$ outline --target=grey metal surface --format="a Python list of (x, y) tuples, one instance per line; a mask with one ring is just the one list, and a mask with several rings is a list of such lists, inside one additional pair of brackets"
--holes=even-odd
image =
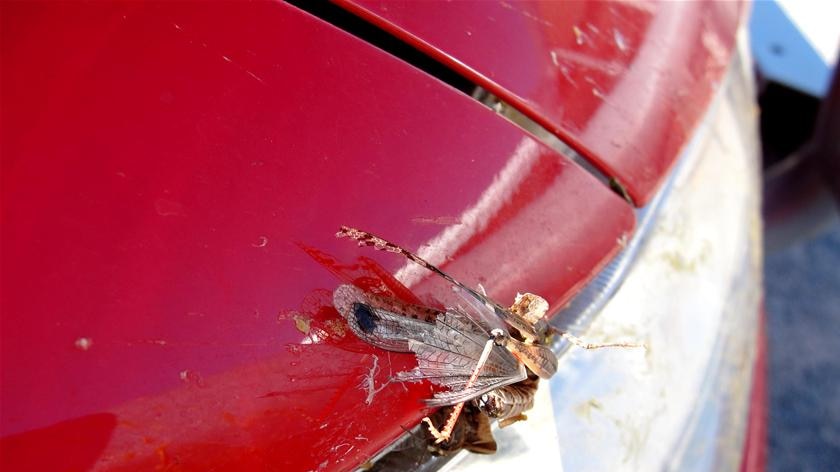
[(770, 419), (768, 468), (772, 471), (800, 470), (805, 471), (840, 470), (840, 225), (835, 225), (829, 231), (814, 239), (796, 244), (780, 252), (767, 255), (765, 261), (765, 299), (768, 327)]

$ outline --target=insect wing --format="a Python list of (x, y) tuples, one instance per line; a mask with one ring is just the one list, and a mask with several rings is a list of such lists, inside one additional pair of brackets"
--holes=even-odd
[(523, 380), (528, 377), (526, 369), (508, 350), (501, 346), (494, 346), (478, 376), (471, 386), (467, 388), (468, 381), (476, 367), (488, 337), (468, 316), (455, 311), (450, 311), (438, 317), (434, 329), (421, 339), (409, 340), (409, 348), (417, 355), (418, 367), (411, 371), (398, 374), (397, 379), (403, 381), (415, 381), (425, 379), (450, 390), (436, 393), (433, 399), (426, 401), (429, 406), (448, 405), (470, 400), (496, 388)]
[(451, 276), (414, 253), (400, 246), (390, 242), (370, 233), (346, 226), (342, 226), (336, 235), (338, 237), (348, 237), (358, 242), (359, 246), (371, 246), (378, 250), (382, 250), (399, 254), (438, 275), (465, 292), (463, 298), (471, 297), (479, 304), (491, 307), (497, 316), (510, 326), (516, 329), (524, 336), (529, 339), (542, 340), (547, 326), (543, 320), (535, 324), (527, 322), (492, 300), (458, 281)]
[(457, 285), (453, 285), (452, 289), (472, 310), (476, 317), (477, 321), (488, 333), (494, 329), (501, 329), (506, 330), (503, 320), (496, 312), (495, 304), (482, 301), (472, 295), (471, 293), (464, 290)]
[(403, 352), (412, 352), (408, 343), (412, 340), (424, 340), (434, 328), (433, 324), (371, 305), (370, 301), (360, 289), (351, 285), (341, 285), (335, 290), (333, 300), (335, 307), (347, 322), (350, 328), (358, 338), (376, 347), (390, 351)]
[(530, 369), (541, 378), (547, 379), (552, 377), (557, 372), (558, 361), (556, 356), (546, 345), (530, 344), (523, 343), (512, 338), (506, 338), (505, 347)]

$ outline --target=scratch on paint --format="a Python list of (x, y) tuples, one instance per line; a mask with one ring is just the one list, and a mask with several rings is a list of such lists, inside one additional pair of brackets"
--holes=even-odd
[(260, 77), (249, 70), (244, 68), (240, 64), (236, 62), (230, 57), (226, 55), (221, 55), (221, 58), (226, 62), (232, 64), (248, 75), (262, 84), (265, 84), (264, 80)]
[[(260, 83), (265, 85), (265, 81), (260, 77), (256, 74), (245, 68), (233, 60), (231, 56), (220, 54), (220, 57), (227, 63), (233, 64), (243, 72)], [(185, 33), (181, 26), (176, 23), (172, 23), (173, 27), (180, 32)], [(206, 49), (208, 48), (207, 42), (200, 42), (201, 46)], [(193, 45), (197, 40), (195, 41), (187, 36), (188, 42)]]
[(510, 3), (504, 1), (500, 1), (499, 5), (509, 10), (514, 11), (531, 20), (546, 26), (550, 27), (554, 27), (554, 24), (549, 21), (534, 14), (528, 11), (524, 8), (520, 9), (516, 8)]
[(583, 45), (585, 40), (585, 36), (578, 26), (574, 25), (573, 28), (573, 32), (575, 36), (575, 40), (577, 45)]
[(265, 83), (260, 77), (248, 70), (245, 70), (246, 73), (256, 80), (262, 84), (266, 84)]
[(345, 449), (344, 453), (340, 456), (343, 457), (345, 456), (352, 451), (355, 447), (349, 443), (345, 442), (334, 446), (330, 449), (330, 453), (335, 453), (339, 452), (339, 449)]
[(563, 76), (573, 87), (578, 88), (576, 81), (572, 78), (569, 68), (565, 66), (560, 66), (561, 73)]
[(411, 222), (419, 224), (428, 224), (445, 226), (454, 225), (458, 225), (462, 224), (460, 218), (456, 217), (447, 216), (433, 217), (425, 217), (419, 216), (411, 218)]
[(178, 202), (162, 198), (155, 199), (154, 206), (157, 214), (161, 216), (177, 216), (182, 214), (183, 210), (183, 205)]
[(618, 49), (623, 53), (627, 51), (628, 47), (627, 42), (623, 35), (617, 29), (613, 29), (614, 42)]

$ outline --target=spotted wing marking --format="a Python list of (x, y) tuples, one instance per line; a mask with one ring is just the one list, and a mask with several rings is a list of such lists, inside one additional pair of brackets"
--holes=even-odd
[(383, 250), (399, 254), (438, 275), (460, 289), (486, 307), (486, 309), (491, 310), (506, 323), (517, 330), (526, 338), (532, 340), (542, 341), (548, 325), (542, 320), (532, 323), (518, 316), (482, 294), (463, 284), (419, 256), (400, 246), (367, 232), (345, 226), (342, 226), (336, 234), (337, 238), (347, 237), (358, 242), (359, 246), (370, 246), (379, 250)]
[(350, 328), (358, 338), (376, 347), (390, 351), (401, 352), (411, 352), (409, 345), (409, 339), (422, 339), (435, 325), (422, 319), (417, 319), (374, 306), (371, 302), (370, 295), (366, 294), (360, 289), (351, 285), (340, 285), (334, 292), (333, 299), (335, 307), (347, 322)]

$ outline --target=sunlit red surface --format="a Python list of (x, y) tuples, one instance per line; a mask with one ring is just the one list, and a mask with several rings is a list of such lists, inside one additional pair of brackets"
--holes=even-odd
[(426, 276), (392, 254), (374, 253), (333, 237), (339, 225), (349, 224), (378, 233), (419, 251), (470, 285), (481, 282), (498, 301), (508, 304), (517, 290), (530, 290), (559, 307), (619, 249), (621, 239), (634, 225), (631, 207), (585, 172), (468, 97), (360, 41), (285, 4), (6, 3), (2, 5), (2, 352), (0, 427), (3, 470), (72, 470), (229, 469), (350, 470), (423, 416), (421, 399), (430, 396), (429, 385), (389, 385), (368, 404), (365, 378), (373, 369), (376, 388), (393, 372), (412, 367), (413, 357), (382, 353), (346, 334), (329, 300), (331, 289), (347, 280), (393, 284), (393, 273), (423, 301), (445, 297)]
[(376, 23), (446, 63), (518, 108), (548, 129), (572, 144), (610, 176), (615, 176), (624, 185), (636, 204), (642, 205), (650, 199), (702, 117), (729, 64), (736, 31), (747, 10), (744, 2), (682, 1), (648, 2), (566, 1), (556, 2), (490, 1), (426, 2), (409, 1), (337, 0), (340, 5)]

